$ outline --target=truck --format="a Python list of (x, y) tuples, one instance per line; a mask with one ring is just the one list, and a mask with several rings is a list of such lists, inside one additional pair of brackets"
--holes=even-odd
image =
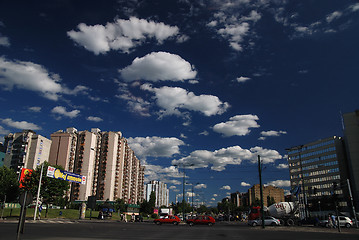
[[(295, 224), (297, 222), (298, 218), (298, 210), (296, 206), (295, 206), (293, 202), (281, 202), (270, 205), (269, 207), (264, 207), (264, 215), (267, 216), (271, 216), (276, 218), (279, 219), (282, 225), (286, 225), (291, 226)], [(251, 220), (261, 218), (261, 208), (258, 206), (252, 206), (249, 213), (248, 219)]]

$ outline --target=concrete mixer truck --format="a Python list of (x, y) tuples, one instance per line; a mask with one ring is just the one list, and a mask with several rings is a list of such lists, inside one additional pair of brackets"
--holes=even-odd
[[(271, 216), (276, 218), (279, 219), (282, 225), (286, 225), (290, 226), (295, 224), (296, 223), (298, 219), (297, 212), (297, 206), (296, 208), (293, 202), (280, 202), (271, 205), (268, 207), (264, 207), (264, 215), (267, 216)], [(261, 210), (259, 206), (252, 206), (250, 210), (248, 218), (250, 220), (261, 218)]]

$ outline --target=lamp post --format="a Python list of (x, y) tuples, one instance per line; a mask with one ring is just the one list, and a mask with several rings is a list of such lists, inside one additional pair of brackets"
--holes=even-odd
[(183, 164), (174, 164), (173, 166), (180, 168), (182, 165), (183, 171), (183, 200), (182, 204), (183, 210), (182, 208), (183, 216), (183, 222), (185, 219), (185, 168), (190, 166), (194, 166), (194, 164), (187, 164), (189, 165)]
[(305, 145), (301, 145), (299, 146), (287, 149), (285, 150), (290, 151), (297, 150), (298, 152), (299, 159), (300, 171), (300, 177), (302, 184), (303, 189), (304, 207), (304, 216), (306, 220), (308, 218), (307, 201), (306, 191), (305, 187), (305, 183), (303, 173), (303, 169), (301, 155), (302, 150), (304, 146)]

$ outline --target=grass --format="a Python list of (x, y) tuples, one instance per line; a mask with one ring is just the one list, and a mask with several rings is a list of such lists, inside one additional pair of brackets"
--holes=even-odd
[[(41, 213), (41, 219), (74, 219), (79, 219), (80, 214), (79, 210), (75, 209), (48, 209), (47, 217), (45, 218), (46, 210), (47, 209), (43, 209)], [(20, 215), (20, 210), (19, 208), (15, 208), (13, 209), (4, 209), (3, 214), (3, 218), (12, 219), (18, 219)], [(90, 219), (90, 212), (92, 218), (97, 218), (99, 211), (92, 211), (92, 212), (88, 209), (85, 214), (85, 219)], [(34, 208), (27, 208), (26, 215), (27, 218), (33, 218), (34, 216)], [(118, 213), (113, 213), (111, 220), (120, 220), (120, 217)], [(2, 213), (2, 209), (0, 209), (0, 214)]]

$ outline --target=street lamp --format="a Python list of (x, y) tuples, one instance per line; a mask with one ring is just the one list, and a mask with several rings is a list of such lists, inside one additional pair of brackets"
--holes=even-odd
[(182, 165), (183, 171), (183, 203), (182, 201), (183, 207), (182, 205), (183, 209), (183, 222), (185, 219), (185, 168), (187, 167), (194, 166), (194, 164), (173, 164), (173, 166), (180, 168)]
[(301, 145), (299, 146), (287, 149), (285, 150), (290, 151), (297, 150), (298, 152), (299, 159), (300, 171), (301, 179), (303, 190), (304, 205), (304, 209), (305, 219), (309, 218), (308, 217), (307, 202), (306, 190), (305, 187), (305, 183), (303, 173), (303, 169), (301, 155), (302, 150), (304, 146), (305, 145)]

